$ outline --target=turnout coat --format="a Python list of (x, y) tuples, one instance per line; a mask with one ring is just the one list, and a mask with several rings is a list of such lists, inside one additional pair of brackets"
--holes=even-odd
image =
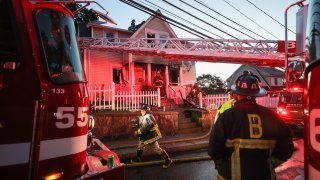
[(217, 179), (233, 179), (254, 180), (275, 179), (275, 174), (274, 169), (277, 164), (275, 162), (282, 162), (288, 160), (291, 156), (293, 152), (293, 144), (290, 129), (284, 123), (277, 113), (265, 107), (256, 104), (255, 101), (241, 100), (236, 102), (234, 106), (220, 115), (211, 133), (208, 150), (208, 153), (214, 161), (218, 171), (218, 175)]
[(140, 142), (146, 145), (150, 143), (152, 143), (158, 140), (163, 137), (162, 136), (161, 133), (154, 117), (150, 112), (147, 112), (145, 115), (140, 117), (139, 120), (139, 127), (138, 131), (139, 139)]

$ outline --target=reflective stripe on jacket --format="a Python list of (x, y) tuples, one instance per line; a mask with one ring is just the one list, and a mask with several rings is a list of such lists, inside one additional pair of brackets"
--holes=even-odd
[(215, 123), (218, 118), (223, 112), (232, 107), (233, 107), (234, 104), (236, 100), (235, 99), (231, 99), (229, 100), (224, 103), (218, 108), (215, 116), (214, 123)]
[(259, 105), (252, 101), (240, 100), (235, 103), (234, 107), (227, 110), (219, 117), (211, 133), (208, 150), (208, 153), (215, 162), (222, 162), (218, 166), (219, 179), (232, 179), (255, 180), (253, 179), (266, 180), (275, 179), (275, 174), (272, 160), (273, 158), (285, 161), (290, 158), (293, 152), (293, 146), (291, 133), (289, 128), (284, 123), (277, 113), (269, 109)]

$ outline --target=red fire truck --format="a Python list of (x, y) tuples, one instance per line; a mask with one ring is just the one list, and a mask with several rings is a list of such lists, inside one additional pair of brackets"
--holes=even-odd
[(306, 111), (305, 120), (305, 171), (306, 179), (313, 180), (319, 179), (320, 175), (320, 16), (319, 18), (320, 10), (320, 0), (309, 0), (309, 6), (307, 30), (306, 46), (307, 48), (306, 53), (306, 60), (307, 64), (305, 72), (305, 104)]
[[(79, 55), (73, 18), (73, 13), (66, 8), (63, 3), (76, 3), (72, 0), (60, 2), (56, 1), (22, 0), (0, 0), (0, 138), (0, 179), (80, 179), (84, 178), (93, 179), (124, 179), (124, 167), (120, 162), (117, 155), (106, 147), (99, 141), (95, 139), (88, 138), (88, 120), (89, 106), (85, 77)], [(114, 156), (114, 166), (107, 166), (109, 154)], [(88, 144), (94, 144), (94, 148), (88, 149)], [(82, 1), (87, 3), (90, 1)]]
[(289, 89), (285, 89), (279, 93), (279, 101), (277, 109), (277, 113), (281, 116), (285, 123), (292, 127), (293, 130), (302, 130), (304, 126), (303, 123), (304, 116), (303, 114), (304, 110), (303, 101), (303, 88), (301, 87), (290, 87)]

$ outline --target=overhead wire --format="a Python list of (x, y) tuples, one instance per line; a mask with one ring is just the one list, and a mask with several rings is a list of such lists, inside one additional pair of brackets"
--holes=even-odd
[(200, 12), (208, 16), (224, 25), (238, 32), (251, 38), (255, 40), (256, 40), (256, 39), (248, 34), (237, 29), (216, 18), (207, 13), (192, 5), (182, 0), (179, 0), (179, 1), (188, 6), (194, 9), (195, 9)]
[(220, 38), (224, 38), (208, 30), (203, 28), (204, 27), (200, 27), (200, 26), (193, 23), (173, 13), (153, 3), (148, 0), (144, 0), (147, 2), (151, 4), (157, 8), (158, 8), (171, 15), (172, 16), (192, 25), (202, 30), (207, 32)]
[(233, 8), (248, 19), (262, 29), (277, 39), (279, 39), (279, 38), (275, 36), (275, 35), (268, 31), (268, 30), (257, 23), (249, 17), (243, 13), (238, 9), (231, 4), (226, 0), (223, 0), (223, 1)]
[(119, 0), (122, 2), (146, 13), (168, 23), (185, 31), (203, 39), (205, 39), (204, 37), (211, 39), (213, 39), (212, 37), (198, 31), (190, 27), (176, 21), (171, 18), (168, 17), (153, 10), (139, 3), (135, 2), (131, 0)]
[(264, 37), (251, 30), (244, 26), (240, 24), (225, 16), (219, 12), (215, 10), (211, 7), (202, 1), (200, 0), (194, 0), (194, 1), (210, 10), (221, 16), (235, 24), (244, 29), (266, 40), (268, 39)]
[(231, 35), (231, 34), (224, 31), (222, 29), (215, 26), (209, 23), (194, 15), (190, 13), (175, 5), (171, 3), (166, 0), (160, 0), (162, 1), (179, 10), (187, 14), (200, 21), (218, 30), (219, 31), (224, 32), (222, 33), (226, 34), (235, 39), (239, 39), (233, 35)]
[[(275, 21), (282, 26), (285, 27), (284, 25), (270, 15), (264, 11), (256, 5), (250, 1), (249, 0), (245, 0), (248, 2), (256, 8), (262, 12), (273, 20)], [(295, 32), (288, 28), (288, 30), (294, 34), (297, 34)]]

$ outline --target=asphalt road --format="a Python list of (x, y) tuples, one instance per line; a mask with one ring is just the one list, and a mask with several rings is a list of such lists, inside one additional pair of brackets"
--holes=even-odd
[[(216, 175), (216, 171), (214, 169), (214, 162), (211, 160), (207, 160), (205, 161), (198, 161), (183, 163), (172, 164), (169, 169), (163, 169), (161, 165), (157, 165), (141, 167), (126, 168), (126, 179), (129, 180), (211, 180), (215, 179)], [(190, 157), (207, 156), (206, 148), (201, 150), (189, 152), (182, 154), (171, 155), (172, 158), (183, 158)], [(160, 160), (160, 158), (153, 157), (152, 159), (148, 158), (145, 158), (144, 161), (153, 160)]]

